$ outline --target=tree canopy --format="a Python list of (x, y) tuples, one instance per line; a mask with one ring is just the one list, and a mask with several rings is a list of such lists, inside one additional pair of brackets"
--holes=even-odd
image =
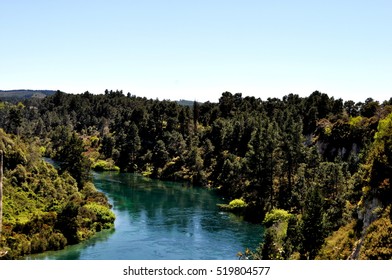
[[(230, 201), (240, 200), (244, 202), (241, 212), (246, 218), (255, 222), (262, 222), (268, 213), (280, 208), (291, 216), (286, 222), (284, 234), (273, 232), (280, 224), (268, 225), (264, 242), (253, 257), (300, 258), (310, 258), (325, 257), (329, 247), (343, 231), (352, 232), (344, 240), (353, 244), (359, 240), (365, 240), (371, 234), (369, 220), (388, 219), (387, 213), (391, 202), (392, 101), (378, 101), (368, 98), (364, 102), (336, 99), (318, 91), (313, 92), (307, 97), (290, 94), (281, 98), (269, 98), (265, 100), (236, 93), (224, 92), (217, 103), (201, 103), (195, 102), (184, 105), (168, 100), (161, 101), (138, 97), (118, 91), (106, 90), (104, 94), (95, 95), (88, 92), (81, 94), (67, 94), (60, 91), (43, 99), (28, 99), (18, 103), (2, 102), (0, 108), (0, 126), (8, 133), (27, 143), (36, 143), (44, 155), (58, 160), (60, 164), (59, 176), (72, 176), (75, 180), (78, 190), (82, 191), (89, 179), (89, 168), (100, 170), (119, 169), (123, 172), (138, 172), (144, 175), (165, 180), (179, 180), (215, 189)], [(28, 164), (25, 154), (21, 152), (8, 150), (5, 168), (24, 175), (20, 166)], [(360, 245), (353, 256), (344, 253), (344, 257), (374, 258), (363, 252)], [(72, 203), (65, 206), (62, 213), (75, 213), (76, 209)], [(283, 248), (272, 248), (270, 244), (290, 244)], [(369, 206), (375, 198), (379, 209), (373, 209)], [(24, 181), (15, 176), (19, 185)], [(265, 246), (269, 251), (261, 252)], [(283, 242), (275, 242), (278, 237)]]

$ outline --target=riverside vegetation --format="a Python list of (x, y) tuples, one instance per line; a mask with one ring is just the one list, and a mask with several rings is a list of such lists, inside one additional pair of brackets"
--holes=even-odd
[[(105, 196), (96, 190), (93, 184), (87, 180), (78, 182), (72, 174), (72, 170), (64, 166), (60, 172), (42, 159), (42, 150), (37, 143), (37, 138), (26, 144), (20, 137), (9, 135), (0, 128), (0, 148), (4, 153), (4, 171), (3, 225), (0, 237), (0, 248), (7, 252), (2, 259), (15, 259), (27, 254), (42, 252), (48, 250), (56, 250), (64, 248), (68, 244), (75, 244), (90, 237), (100, 230), (113, 227), (114, 215), (110, 210), (110, 206)], [(71, 153), (76, 151), (66, 151)]]
[[(96, 96), (88, 92), (76, 95), (59, 92), (47, 97), (0, 103), (0, 146), (5, 152), (3, 231), (0, 246), (11, 248), (9, 257), (62, 247), (67, 243), (74, 243), (89, 237), (96, 231), (112, 226), (114, 217), (104, 196), (95, 190), (89, 179), (89, 169), (135, 172), (158, 179), (183, 181), (216, 189), (231, 202), (226, 205), (218, 205), (222, 209), (240, 213), (250, 220), (263, 223), (266, 229), (259, 248), (253, 251), (246, 250), (238, 256), (245, 259), (392, 259), (391, 188), (392, 164), (392, 98), (381, 103), (370, 98), (358, 103), (336, 99), (317, 91), (304, 98), (291, 94), (280, 99), (272, 98), (265, 100), (224, 92), (217, 103), (195, 103), (189, 106), (166, 100), (151, 100), (116, 91), (107, 91)], [(58, 171), (43, 161), (41, 156), (51, 157), (62, 163)]]

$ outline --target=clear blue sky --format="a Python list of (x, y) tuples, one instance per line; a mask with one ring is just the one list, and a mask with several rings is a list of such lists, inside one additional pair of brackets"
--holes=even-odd
[(84, 92), (101, 93), (106, 89), (121, 90), (140, 96), (163, 99), (186, 99), (202, 101), (217, 101), (223, 91), (259, 97), (282, 97), (290, 93), (306, 96), (316, 90), (347, 100), (364, 101), (368, 96), (380, 101), (392, 97), (392, 0), (339, 0), (319, 1), (209, 0), (188, 1), (184, 0), (104, 0), (0, 0), (0, 89), (51, 89), (74, 93)]

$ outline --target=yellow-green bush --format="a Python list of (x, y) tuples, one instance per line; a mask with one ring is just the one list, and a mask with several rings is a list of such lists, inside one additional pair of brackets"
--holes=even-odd
[(89, 203), (84, 206), (82, 206), (96, 215), (96, 217), (101, 224), (103, 229), (111, 228), (115, 219), (115, 214), (106, 207), (95, 202), (91, 202), (93, 203)]
[(267, 227), (271, 226), (275, 223), (280, 222), (286, 222), (286, 224), (292, 215), (288, 211), (281, 209), (274, 209), (269, 212), (266, 215), (264, 219), (263, 224)]
[(240, 199), (235, 199), (231, 201), (230, 200), (229, 206), (230, 208), (235, 209), (239, 208), (243, 208), (247, 207), (247, 203), (244, 200)]
[(113, 160), (109, 159), (110, 160), (98, 160), (92, 164), (92, 169), (98, 171), (119, 171), (120, 169), (119, 167), (114, 164)]

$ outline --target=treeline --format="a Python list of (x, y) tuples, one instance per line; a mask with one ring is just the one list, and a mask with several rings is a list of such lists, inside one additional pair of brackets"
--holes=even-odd
[[(70, 244), (74, 244), (92, 237), (96, 232), (113, 227), (115, 217), (106, 197), (95, 189), (94, 185), (88, 180), (78, 182), (70, 175), (74, 172), (65, 165), (59, 172), (42, 158), (45, 149), (39, 145), (39, 138), (34, 138), (27, 142), (16, 136), (7, 134), (0, 127), (0, 149), (4, 156), (3, 204), (3, 216), (0, 234), (0, 249), (4, 254), (0, 259), (17, 259), (29, 254), (38, 253), (49, 250), (59, 250)], [(66, 154), (71, 160), (84, 157), (77, 151), (76, 146), (69, 145)]]
[[(181, 180), (214, 188), (233, 201), (222, 208), (240, 212), (253, 221), (263, 221), (267, 228), (263, 243), (257, 251), (244, 253), (241, 257), (270, 259), (283, 258), (392, 258), (391, 239), (385, 238), (378, 243), (373, 236), (379, 234), (383, 236), (390, 230), (391, 166), (390, 149), (392, 133), (390, 126), (392, 99), (381, 103), (369, 98), (364, 103), (331, 98), (326, 94), (317, 91), (305, 98), (291, 94), (280, 99), (272, 98), (265, 100), (224, 92), (217, 103), (202, 103), (194, 102), (192, 106), (184, 106), (168, 100), (158, 101), (124, 94), (120, 91), (107, 91), (99, 96), (87, 93), (76, 95), (59, 92), (42, 100), (28, 100), (18, 104), (0, 103), (0, 125), (8, 132), (26, 139), (38, 138), (47, 155), (69, 165), (68, 169), (80, 185), (87, 179), (89, 166), (98, 169), (114, 169), (118, 166), (121, 171), (138, 172), (151, 177), (170, 180)], [(83, 151), (83, 157), (75, 159), (79, 166), (71, 170), (76, 156), (69, 158), (62, 151), (69, 151), (75, 141), (82, 147), (75, 155)], [(374, 226), (382, 219), (388, 220), (387, 226)]]

